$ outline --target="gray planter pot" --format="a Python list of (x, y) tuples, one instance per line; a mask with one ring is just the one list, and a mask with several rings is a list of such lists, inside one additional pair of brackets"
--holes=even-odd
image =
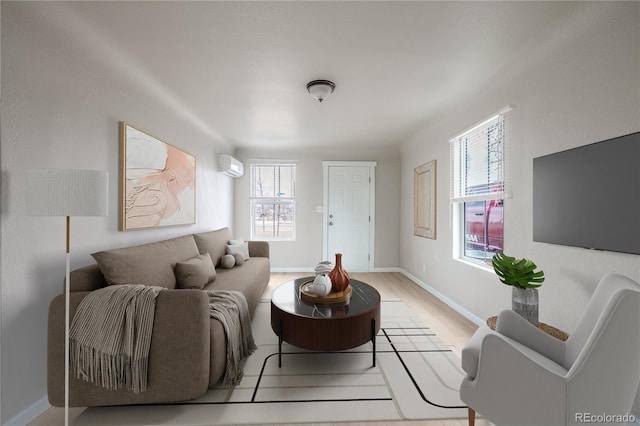
[(524, 289), (513, 285), (512, 296), (512, 310), (519, 315), (537, 327), (538, 325), (538, 290), (534, 288), (528, 288)]

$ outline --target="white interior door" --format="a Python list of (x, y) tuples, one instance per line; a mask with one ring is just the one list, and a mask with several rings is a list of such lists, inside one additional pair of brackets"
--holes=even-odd
[(368, 271), (373, 270), (373, 229), (374, 218), (372, 213), (374, 180), (372, 175), (375, 169), (368, 163), (359, 164), (350, 162), (342, 164), (335, 162), (327, 162), (325, 173), (326, 178), (325, 187), (324, 216), (325, 220), (325, 259), (335, 261), (335, 253), (342, 253), (343, 268), (348, 271)]

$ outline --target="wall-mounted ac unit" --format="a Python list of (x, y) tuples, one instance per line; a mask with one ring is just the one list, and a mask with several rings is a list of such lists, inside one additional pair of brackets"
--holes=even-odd
[(242, 177), (244, 173), (244, 166), (242, 162), (229, 155), (223, 154), (219, 154), (219, 171), (224, 174), (231, 177)]

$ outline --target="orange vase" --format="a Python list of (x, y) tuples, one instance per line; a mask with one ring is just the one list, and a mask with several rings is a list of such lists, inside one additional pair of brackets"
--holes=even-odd
[(335, 256), (336, 257), (335, 266), (329, 274), (332, 284), (332, 292), (340, 292), (345, 291), (349, 284), (349, 276), (347, 272), (342, 268), (342, 253), (336, 253)]

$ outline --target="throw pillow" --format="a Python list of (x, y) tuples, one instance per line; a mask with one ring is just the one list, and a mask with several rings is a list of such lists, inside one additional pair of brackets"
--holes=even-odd
[(193, 235), (200, 254), (209, 253), (215, 267), (220, 263), (221, 258), (226, 252), (226, 246), (231, 236), (230, 229), (225, 227), (217, 230), (196, 234)]
[(235, 259), (235, 265), (237, 266), (241, 266), (244, 262), (245, 260), (244, 255), (240, 252), (238, 252), (233, 255)]
[(228, 241), (228, 245), (235, 245), (242, 244), (245, 242), (243, 237), (241, 237), (237, 239), (232, 239)]
[(176, 264), (175, 275), (176, 273), (177, 287), (185, 289), (201, 289), (207, 284), (216, 278), (216, 272), (210, 256), (208, 252), (183, 262), (179, 262)]
[(226, 269), (230, 269), (234, 267), (235, 263), (235, 259), (233, 255), (228, 254), (221, 257), (221, 266)]
[(227, 245), (226, 252), (228, 254), (234, 255), (237, 253), (242, 253), (244, 257), (244, 260), (248, 260), (250, 258), (249, 253), (248, 244), (249, 243), (245, 242), (244, 243), (232, 245)]

